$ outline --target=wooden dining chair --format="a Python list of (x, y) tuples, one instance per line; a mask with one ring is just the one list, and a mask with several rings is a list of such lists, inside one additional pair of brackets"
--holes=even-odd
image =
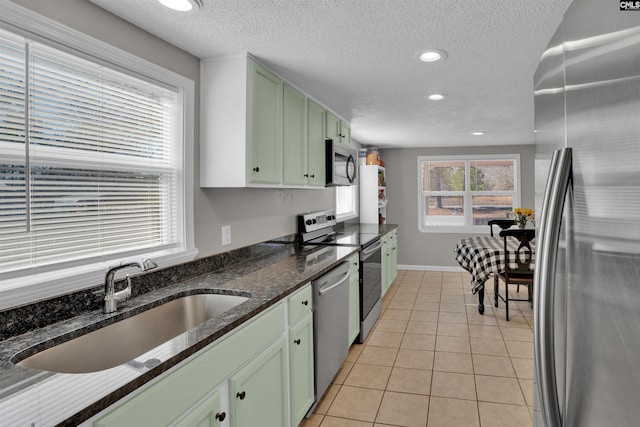
[(489, 220), (487, 224), (489, 225), (490, 229), (491, 236), (494, 236), (494, 230), (493, 226), (495, 225), (497, 226), (502, 230), (507, 229), (514, 225), (515, 225), (515, 220), (511, 219), (491, 219), (493, 220)]
[[(506, 320), (509, 321), (509, 301), (529, 301), (532, 306), (533, 298), (533, 283), (534, 271), (531, 267), (533, 255), (531, 244), (535, 237), (535, 229), (507, 229), (500, 231), (500, 236), (503, 237), (505, 258), (504, 269), (495, 274), (494, 283), (495, 305), (497, 308), (499, 299), (503, 300), (505, 304)], [(528, 299), (517, 299), (509, 297), (508, 288), (510, 284), (526, 285), (528, 290)], [(511, 237), (516, 238), (519, 243), (518, 247), (515, 253), (511, 253), (508, 249), (508, 243)], [(505, 283), (505, 293), (504, 297), (499, 294), (499, 279)], [(511, 258), (515, 256), (516, 268), (511, 267)]]

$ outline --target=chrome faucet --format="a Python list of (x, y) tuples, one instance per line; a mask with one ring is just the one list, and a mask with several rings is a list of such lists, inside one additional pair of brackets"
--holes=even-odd
[(106, 273), (104, 290), (105, 291), (103, 313), (112, 313), (117, 311), (117, 302), (128, 299), (131, 295), (131, 281), (129, 273), (126, 275), (127, 287), (121, 291), (115, 292), (114, 277), (115, 274), (118, 270), (130, 267), (138, 267), (141, 271), (145, 271), (153, 269), (157, 267), (156, 263), (149, 259), (142, 259), (141, 261), (125, 262), (124, 261), (117, 265), (109, 267)]

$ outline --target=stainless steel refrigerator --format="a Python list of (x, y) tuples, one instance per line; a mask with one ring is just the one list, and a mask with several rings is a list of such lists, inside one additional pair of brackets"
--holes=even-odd
[(534, 427), (640, 426), (640, 10), (630, 10), (639, 3), (614, 0), (574, 0), (541, 59), (535, 78), (536, 210), (541, 217), (538, 223), (534, 307), (535, 336)]

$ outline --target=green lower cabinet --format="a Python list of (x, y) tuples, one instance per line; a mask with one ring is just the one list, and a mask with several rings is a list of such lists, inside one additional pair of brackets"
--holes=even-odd
[(390, 284), (394, 281), (397, 275), (397, 249), (398, 245), (397, 238), (397, 231), (392, 232), (392, 237), (390, 251), (390, 276), (389, 280)]
[(397, 232), (393, 231), (384, 236), (382, 240), (383, 244), (382, 249), (382, 296), (386, 293), (397, 275)]
[(314, 401), (314, 376), (313, 333), (313, 315), (310, 313), (290, 329), (289, 341), (290, 361), (291, 393), (291, 407), (292, 427), (298, 426), (313, 403)]
[(286, 341), (284, 335), (257, 357), (229, 379), (230, 405), (230, 419), (232, 427), (280, 427), (288, 425), (288, 411), (286, 375)]
[[(306, 285), (288, 298), (286, 302), (278, 304), (223, 338), (220, 342), (200, 352), (187, 362), (166, 374), (155, 383), (135, 396), (109, 411), (93, 423), (94, 427), (149, 426), (214, 427), (297, 427), (314, 400), (313, 317), (311, 287)], [(288, 307), (289, 316), (287, 319), (285, 307)], [(288, 331), (284, 327), (289, 324)]]
[(388, 235), (384, 235), (382, 239), (381, 266), (381, 277), (382, 287), (381, 291), (383, 296), (385, 295), (390, 286), (389, 277), (390, 279), (390, 247), (389, 240), (390, 240)]
[(351, 345), (360, 333), (360, 300), (359, 293), (360, 295), (359, 282), (359, 255), (356, 254), (349, 258), (350, 268), (349, 293), (349, 346)]
[(217, 390), (194, 407), (189, 410), (187, 415), (181, 419), (171, 424), (170, 427), (220, 427), (228, 416), (227, 412), (223, 409), (221, 401), (221, 390)]
[[(202, 398), (218, 388), (234, 372), (247, 367), (246, 362), (255, 363), (254, 356), (262, 357), (264, 349), (272, 349), (275, 342), (284, 345), (285, 304), (279, 304), (252, 320), (211, 347), (200, 352), (185, 363), (164, 376), (158, 381), (127, 401), (111, 410), (94, 422), (94, 427), (149, 426), (167, 425), (173, 421), (181, 419), (188, 410), (200, 402)], [(283, 375), (281, 382), (286, 381), (281, 368), (278, 375)]]

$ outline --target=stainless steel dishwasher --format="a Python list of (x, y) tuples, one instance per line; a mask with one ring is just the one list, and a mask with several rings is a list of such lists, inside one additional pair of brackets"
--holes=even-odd
[(350, 271), (348, 262), (344, 262), (312, 282), (313, 290), (314, 349), (315, 381), (315, 403), (309, 412), (310, 413), (324, 394), (333, 379), (347, 357), (349, 344), (348, 333), (349, 287), (349, 281)]

